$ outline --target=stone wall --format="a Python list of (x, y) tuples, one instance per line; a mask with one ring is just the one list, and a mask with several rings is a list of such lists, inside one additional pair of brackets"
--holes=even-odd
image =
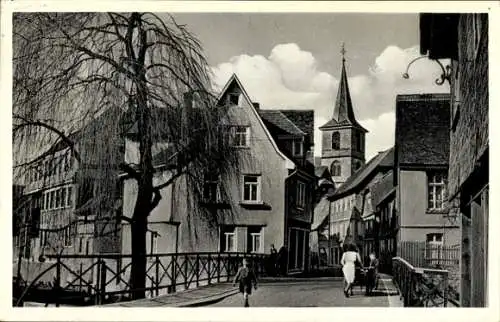
[[(478, 37), (473, 37), (475, 28), (472, 14), (461, 15), (459, 26), (459, 60), (453, 62), (452, 93), (452, 99), (453, 109), (452, 122), (450, 141), (449, 186), (449, 192), (451, 196), (455, 194), (474, 169), (475, 163), (487, 148), (489, 140), (488, 123), (488, 32), (487, 15), (481, 16), (481, 30)], [(475, 39), (479, 38), (476, 43)]]

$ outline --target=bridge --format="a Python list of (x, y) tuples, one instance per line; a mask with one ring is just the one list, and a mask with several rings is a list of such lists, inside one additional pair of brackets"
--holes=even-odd
[[(240, 264), (243, 257), (249, 258), (255, 271), (259, 276), (259, 287), (251, 296), (249, 305), (259, 307), (344, 307), (452, 306), (457, 306), (456, 302), (450, 301), (447, 290), (448, 271), (442, 270), (416, 268), (400, 257), (393, 258), (393, 275), (381, 274), (379, 286), (372, 296), (365, 296), (363, 287), (359, 286), (355, 287), (352, 296), (346, 298), (343, 293), (343, 279), (339, 276), (315, 276), (314, 272), (297, 276), (281, 277), (267, 277), (267, 256), (263, 254), (225, 253), (177, 253), (147, 255), (148, 267), (146, 271), (146, 299), (131, 301), (129, 297), (132, 291), (129, 283), (131, 263), (131, 255), (58, 255), (29, 283), (18, 289), (14, 301), (15, 306), (51, 305), (60, 306), (79, 306), (88, 305), (134, 307), (153, 307), (170, 306), (179, 307), (202, 306), (237, 307), (242, 305), (241, 296), (231, 282)], [(53, 280), (44, 290), (39, 287), (42, 280)]]

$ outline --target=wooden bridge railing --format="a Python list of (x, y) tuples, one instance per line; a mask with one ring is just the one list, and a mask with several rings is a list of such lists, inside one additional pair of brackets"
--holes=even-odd
[[(43, 276), (47, 274), (54, 278), (50, 289), (41, 296), (44, 301), (58, 306), (64, 303), (81, 302), (86, 297), (86, 304), (101, 304), (129, 300), (133, 291), (130, 285), (130, 274), (132, 262), (132, 255), (114, 254), (104, 255), (55, 255), (48, 258), (55, 262), (49, 268), (37, 276), (23, 291), (14, 305), (22, 306), (23, 301), (31, 294), (41, 292), (33, 287)], [(170, 253), (146, 255), (147, 259), (146, 276), (146, 296), (152, 297), (214, 283), (231, 281), (241, 264), (243, 258), (247, 258), (257, 275), (264, 275), (267, 255), (263, 254), (237, 253)]]
[(449, 302), (454, 306), (458, 306), (458, 304), (449, 300), (448, 287), (448, 270), (432, 269), (417, 267), (413, 266), (401, 257), (395, 257), (392, 259), (393, 279), (400, 292), (400, 296), (404, 301), (404, 307), (447, 307)]

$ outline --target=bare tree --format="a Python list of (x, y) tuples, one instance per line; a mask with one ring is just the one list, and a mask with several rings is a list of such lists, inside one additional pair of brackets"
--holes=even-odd
[[(218, 105), (212, 92), (208, 65), (203, 55), (200, 43), (185, 27), (176, 23), (170, 16), (150, 13), (16, 13), (13, 18), (13, 78), (13, 138), (15, 175), (26, 176), (26, 169), (41, 171), (44, 185), (50, 185), (51, 175), (35, 165), (41, 160), (56, 155), (61, 145), (67, 147), (78, 164), (75, 181), (80, 184), (80, 195), (85, 181), (90, 178), (93, 193), (77, 204), (76, 213), (92, 210), (97, 221), (112, 222), (115, 204), (120, 197), (116, 188), (123, 175), (137, 182), (137, 196), (132, 218), (118, 218), (130, 222), (132, 233), (132, 255), (131, 286), (134, 299), (145, 297), (146, 261), (146, 233), (148, 229), (148, 216), (161, 200), (161, 191), (180, 178), (185, 179), (192, 208), (186, 216), (202, 216), (213, 224), (218, 221), (216, 212), (196, 206), (196, 201), (201, 199), (204, 173), (208, 170), (216, 170), (221, 177), (229, 178), (235, 174), (239, 163), (238, 156), (226, 142), (226, 132), (222, 121), (226, 114), (225, 108)], [(169, 172), (162, 182), (156, 183), (155, 176), (160, 169)], [(126, 157), (127, 151), (135, 144), (137, 148), (136, 157)], [(223, 187), (224, 194), (229, 194), (230, 187)]]

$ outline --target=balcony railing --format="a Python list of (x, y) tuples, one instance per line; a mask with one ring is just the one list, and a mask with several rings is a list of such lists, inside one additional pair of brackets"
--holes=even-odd
[(392, 261), (393, 279), (400, 292), (400, 297), (403, 299), (405, 307), (447, 307), (449, 302), (458, 307), (458, 303), (449, 301), (448, 274), (447, 270), (421, 268), (415, 267), (400, 257), (394, 257)]

